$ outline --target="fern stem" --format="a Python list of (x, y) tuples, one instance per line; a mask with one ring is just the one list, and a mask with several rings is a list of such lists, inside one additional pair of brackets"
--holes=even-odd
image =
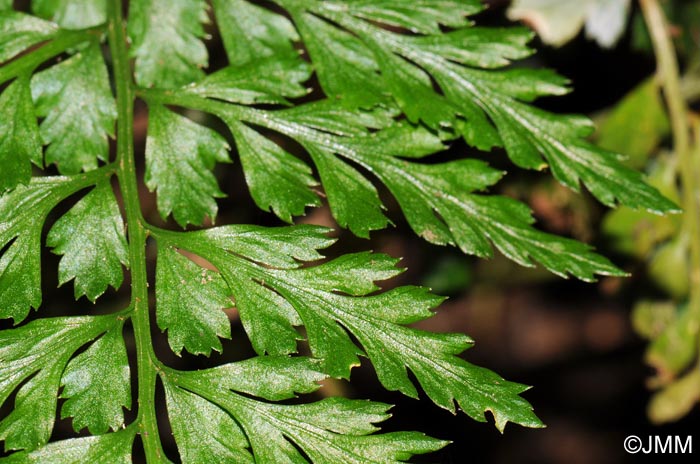
[(658, 72), (667, 104), (672, 128), (674, 150), (680, 165), (680, 176), (682, 187), (682, 206), (684, 210), (683, 231), (688, 236), (690, 243), (690, 282), (689, 309), (699, 315), (700, 313), (700, 178), (690, 145), (690, 128), (688, 108), (684, 98), (676, 55), (666, 18), (657, 0), (639, 0), (652, 41), (658, 65)]
[(667, 22), (663, 12), (657, 0), (640, 0), (641, 7), (651, 36), (657, 62), (659, 75), (668, 107), (673, 133), (674, 150), (682, 163), (687, 161), (689, 150), (689, 130), (687, 120), (687, 106), (682, 94), (679, 70), (674, 47), (670, 38), (670, 34)]
[(147, 235), (140, 207), (133, 146), (133, 115), (134, 93), (123, 22), (121, 0), (109, 0), (108, 5), (109, 17), (108, 38), (113, 61), (113, 69), (116, 87), (118, 116), (117, 129), (117, 152), (118, 178), (124, 201), (127, 223), (131, 272), (132, 300), (132, 322), (136, 346), (138, 385), (138, 413), (137, 422), (147, 461), (152, 464), (167, 461), (161, 446), (154, 402), (157, 376), (157, 361), (152, 347), (147, 282), (145, 248)]

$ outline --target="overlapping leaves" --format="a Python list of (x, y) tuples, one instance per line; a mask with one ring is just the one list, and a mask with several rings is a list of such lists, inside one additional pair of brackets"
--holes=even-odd
[[(326, 377), (315, 369), (314, 363), (304, 358), (260, 357), (203, 371), (191, 372), (165, 371), (161, 376), (165, 385), (166, 397), (175, 437), (185, 462), (273, 462), (288, 463), (307, 462), (300, 450), (314, 462), (403, 462), (415, 454), (422, 454), (442, 448), (446, 443), (415, 432), (406, 432), (370, 435), (378, 429), (372, 424), (386, 420), (388, 405), (363, 401), (334, 398), (308, 404), (292, 405), (276, 405), (263, 400), (279, 400), (293, 397), (295, 392), (308, 393), (318, 389), (316, 382)], [(259, 397), (253, 399), (240, 393)]]
[[(621, 165), (614, 154), (595, 147), (583, 139), (592, 132), (592, 125), (586, 118), (554, 115), (526, 103), (540, 96), (566, 93), (563, 80), (552, 73), (519, 69), (495, 70), (511, 60), (529, 55), (531, 51), (525, 46), (531, 35), (524, 30), (491, 36), (492, 44), (486, 52), (479, 54), (462, 51), (473, 49), (470, 43), (483, 41), (478, 29), (461, 29), (444, 33), (424, 28), (425, 15), (415, 14), (402, 17), (402, 21), (393, 21), (386, 16), (400, 11), (395, 2), (382, 1), (369, 8), (362, 2), (322, 2), (314, 0), (279, 0), (290, 12), (301, 32), (304, 43), (324, 43), (328, 49), (345, 44), (351, 32), (358, 38), (350, 39), (379, 73), (376, 78), (411, 121), (422, 121), (434, 129), (449, 125), (470, 144), (482, 149), (503, 146), (515, 164), (521, 167), (540, 169), (547, 163), (555, 176), (561, 183), (577, 191), (581, 182), (604, 204), (613, 205), (618, 201), (627, 205), (659, 212), (674, 209), (673, 205), (640, 181), (639, 174)], [(343, 37), (329, 43), (322, 31), (332, 26), (313, 27), (319, 16), (342, 26), (338, 31)], [(412, 36), (392, 32), (357, 18), (386, 22), (428, 34)], [(348, 85), (343, 90), (343, 95), (353, 99), (359, 98), (356, 91)], [(453, 25), (442, 18), (434, 18), (435, 23)], [(433, 90), (431, 79), (441, 88), (441, 94)], [(311, 45), (310, 50), (312, 61), (323, 61), (323, 57), (314, 57)], [(453, 8), (464, 15), (472, 12)], [(479, 2), (466, 2), (474, 7)]]
[[(478, 1), (463, 3), (450, 18), (439, 13), (444, 2), (424, 2), (409, 9), (396, 2), (318, 2), (310, 0), (279, 1), (289, 11), (309, 54), (324, 92), (339, 104), (322, 101), (280, 110), (255, 110), (221, 102), (255, 104), (255, 98), (219, 90), (229, 74), (234, 90), (237, 85), (235, 65), (183, 89), (166, 94), (144, 93), (151, 105), (172, 104), (208, 111), (224, 120), (233, 135), (253, 198), (260, 207), (287, 221), (317, 203), (310, 168), (272, 140), (266, 140), (270, 130), (292, 138), (302, 145), (314, 163), (336, 222), (363, 237), (390, 224), (375, 184), (357, 166), (362, 166), (387, 186), (396, 198), (414, 231), (432, 243), (456, 245), (466, 253), (484, 257), (492, 256), (492, 246), (521, 265), (539, 263), (555, 273), (593, 280), (596, 274), (617, 275), (621, 272), (584, 245), (535, 230), (529, 210), (511, 199), (480, 193), (498, 181), (501, 175), (482, 163), (464, 160), (438, 164), (423, 159), (446, 148), (441, 140), (459, 135), (481, 150), (503, 145), (515, 163), (521, 167), (542, 169), (548, 163), (557, 179), (576, 190), (582, 181), (605, 204), (621, 203), (658, 212), (672, 210), (675, 206), (642, 181), (640, 175), (619, 163), (616, 157), (584, 141), (592, 125), (583, 117), (552, 115), (527, 103), (539, 96), (566, 93), (565, 80), (548, 71), (497, 69), (532, 53), (526, 45), (532, 34), (522, 29), (493, 30), (470, 27), (464, 16), (479, 11)], [(299, 59), (290, 52), (290, 40), (296, 38), (285, 19), (279, 19), (284, 34), (267, 36), (246, 35), (236, 26), (226, 33), (228, 50), (235, 43), (250, 50), (264, 50), (264, 54), (291, 60), (287, 72), (297, 68)], [(284, 97), (300, 95), (294, 90), (262, 76), (267, 102), (285, 102)], [(410, 29), (419, 35), (407, 35), (388, 31), (365, 19)], [(266, 11), (257, 24), (262, 28), (272, 26), (274, 15)], [(215, 4), (215, 13), (223, 17), (230, 13), (223, 1)], [(398, 122), (392, 109), (396, 104), (409, 120)], [(441, 33), (440, 24), (458, 29)], [(441, 87), (441, 93), (434, 90), (431, 78)], [(252, 11), (260, 8), (250, 4), (241, 8)], [(438, 13), (428, 15), (422, 8)]]
[[(35, 178), (26, 186), (20, 186), (0, 197), (0, 217), (4, 218), (0, 224), (0, 248), (9, 245), (0, 258), (0, 318), (13, 318), (16, 324), (25, 319), (31, 308), (37, 309), (41, 303), (41, 236), (43, 223), (49, 213), (61, 200), (90, 185), (94, 178), (99, 178), (100, 172), (93, 172), (92, 176), (57, 177)], [(76, 265), (79, 260), (99, 268), (107, 258), (110, 249), (96, 250), (99, 245), (78, 235), (62, 236), (60, 225), (53, 236), (64, 245), (60, 249), (67, 261), (62, 265), (64, 281), (81, 274), (81, 282), (102, 290), (110, 283), (121, 282), (122, 271), (118, 260), (111, 271), (107, 268), (100, 268), (98, 274), (85, 274), (85, 270)], [(123, 230), (111, 228), (109, 220), (116, 221), (115, 217), (104, 216), (109, 210), (98, 213), (104, 221), (95, 223), (90, 216), (86, 224), (79, 225), (92, 232), (91, 237), (101, 240), (112, 238), (118, 245), (123, 239)], [(107, 206), (116, 207), (116, 200), (110, 204), (109, 199), (111, 192), (102, 190), (101, 196), (108, 196)], [(84, 207), (76, 206), (76, 211), (70, 215), (74, 217), (84, 215)], [(83, 253), (83, 246), (92, 252), (89, 256)], [(77, 295), (83, 294), (79, 286), (75, 288)], [(93, 299), (98, 295), (91, 292), (87, 295)], [(75, 222), (67, 216), (64, 223)], [(109, 282), (110, 275), (117, 281)], [(111, 251), (120, 252), (119, 248)]]
[[(537, 231), (527, 206), (487, 192), (504, 174), (469, 158), (439, 164), (430, 158), (458, 136), (482, 151), (502, 145), (518, 167), (542, 169), (547, 163), (559, 181), (577, 190), (581, 182), (605, 204), (621, 203), (658, 212), (674, 207), (610, 154), (584, 141), (592, 128), (584, 118), (552, 115), (529, 104), (537, 97), (567, 92), (565, 80), (547, 71), (499, 69), (530, 54), (526, 30), (473, 28), (467, 17), (483, 8), (478, 0), (367, 1), (277, 0), (283, 11), (244, 0), (213, 0), (211, 16), (204, 1), (133, 0), (129, 4), (128, 32), (137, 94), (147, 102), (149, 113), (144, 182), (156, 195), (158, 212), (185, 227), (215, 220), (222, 192), (213, 167), (229, 161), (227, 135), (232, 138), (254, 202), (289, 223), (326, 197), (336, 221), (362, 238), (390, 224), (376, 180), (395, 197), (414, 232), (435, 244), (453, 245), (470, 254), (488, 258), (495, 248), (523, 266), (539, 263), (553, 272), (587, 280), (621, 271), (583, 244)], [(258, 357), (201, 371), (181, 372), (163, 365), (150, 351), (138, 368), (157, 370), (165, 390), (168, 416), (183, 462), (404, 462), (413, 455), (434, 451), (447, 444), (415, 432), (373, 434), (388, 414), (389, 405), (333, 398), (306, 404), (274, 403), (316, 390), (326, 376), (348, 378), (362, 356), (371, 360), (384, 387), (416, 398), (420, 387), (435, 404), (483, 422), (490, 411), (500, 431), (509, 421), (534, 428), (542, 425), (520, 394), (527, 389), (459, 357), (473, 342), (462, 334), (436, 334), (409, 327), (429, 316), (442, 299), (417, 286), (381, 292), (376, 283), (401, 273), (392, 257), (361, 252), (310, 266), (332, 242), (326, 229), (314, 226), (227, 226), (192, 232), (174, 232), (153, 228), (140, 218), (128, 227), (144, 227), (157, 242), (155, 318), (174, 352), (209, 355), (224, 348), (220, 339), (232, 337), (227, 309), (234, 305)], [(0, 55), (2, 84), (0, 111), (13, 117), (0, 120), (0, 316), (20, 323), (41, 304), (41, 241), (44, 227), (47, 246), (60, 256), (59, 283), (73, 282), (75, 297), (96, 301), (109, 287), (120, 288), (126, 267), (139, 266), (131, 278), (147, 275), (143, 262), (130, 263), (124, 224), (111, 179), (117, 168), (110, 158), (108, 138), (113, 135), (117, 110), (101, 42), (108, 10), (107, 1), (33, 0), (30, 14), (12, 11), (10, 2), (0, 2)], [(123, 331), (135, 308), (130, 306), (112, 315), (39, 319), (0, 333), (0, 402), (13, 402), (14, 409), (0, 421), (0, 436), (12, 462), (130, 462), (132, 443), (141, 423), (125, 424), (124, 410), (131, 407), (131, 377)], [(209, 75), (205, 28), (213, 18), (218, 26), (229, 64)], [(49, 443), (60, 398), (60, 416), (94, 435)], [(224, 121), (230, 134), (219, 134), (203, 118), (176, 107), (205, 111)], [(313, 72), (326, 98), (300, 105), (294, 100), (309, 94)], [(64, 176), (32, 177), (32, 167), (53, 166)], [(50, 212), (68, 198), (67, 211), (45, 228)], [(119, 194), (129, 196), (128, 180), (120, 170)], [(314, 360), (297, 355), (300, 343), (307, 343)], [(139, 409), (154, 408), (154, 398), (139, 398)], [(120, 62), (112, 47), (110, 63)]]
[[(62, 407), (62, 415), (74, 417), (74, 428), (79, 429), (86, 425), (93, 433), (104, 432), (110, 428), (117, 430), (124, 422), (122, 406), (130, 406), (129, 371), (121, 330), (121, 322), (114, 316), (99, 317), (43, 318), (16, 329), (1, 331), (0, 336), (0, 358), (2, 365), (0, 372), (0, 400), (4, 402), (20, 386), (16, 394), (13, 411), (0, 422), (0, 439), (4, 440), (6, 450), (35, 449), (47, 443), (52, 432), (55, 417), (59, 386), (64, 385), (62, 397), (70, 399)], [(71, 356), (82, 346), (91, 341), (105, 331), (109, 331), (83, 353), (71, 360)]]
[[(259, 354), (281, 355), (296, 351), (297, 334), (293, 327), (303, 324), (312, 354), (320, 359), (323, 371), (334, 377), (349, 378), (351, 368), (359, 364), (359, 355), (366, 356), (373, 362), (380, 380), (386, 388), (417, 398), (417, 390), (407, 375), (410, 370), (431, 399), (441, 407), (454, 411), (456, 402), (464, 412), (477, 420), (484, 421), (484, 411), (492, 411), (498, 428), (502, 430), (508, 421), (534, 427), (541, 425), (526, 402), (518, 397), (527, 387), (505, 381), (494, 373), (466, 362), (456, 356), (470, 346), (471, 340), (460, 334), (435, 334), (403, 326), (432, 316), (431, 310), (443, 300), (420, 287), (404, 287), (373, 296), (367, 296), (378, 289), (374, 281), (389, 279), (402, 271), (394, 267), (397, 261), (387, 256), (365, 253), (347, 255), (315, 267), (300, 267), (293, 250), (311, 241), (321, 246), (327, 245), (323, 229), (314, 227), (274, 230), (269, 231), (226, 226), (204, 231), (180, 234), (163, 233), (155, 237), (167, 245), (181, 247), (210, 261), (219, 269), (234, 298), (242, 320)], [(275, 244), (281, 237), (295, 248), (277, 252), (289, 258), (274, 266), (257, 264), (259, 257), (256, 248)], [(205, 279), (182, 283), (190, 289), (200, 289), (209, 283)], [(262, 326), (274, 336), (261, 339), (256, 335)], [(349, 333), (357, 339), (361, 347), (351, 340)], [(221, 253), (222, 248), (230, 253)]]
[[(243, 437), (242, 427), (249, 436), (249, 446), (257, 459), (266, 462), (307, 462), (297, 447), (313, 462), (346, 462), (358, 464), (368, 462), (404, 462), (412, 456), (437, 450), (443, 447), (445, 443), (416, 432), (398, 432), (378, 435), (368, 435), (378, 429), (372, 424), (385, 420), (387, 405), (337, 398), (316, 403), (293, 406), (283, 406), (258, 402), (234, 394), (220, 395), (214, 399), (222, 406), (198, 405), (201, 411), (208, 406), (216, 409), (216, 414), (222, 418), (228, 418), (225, 413), (234, 414), (241, 424), (234, 436)], [(223, 451), (216, 448), (204, 448), (201, 443), (190, 444), (190, 452), (202, 453), (187, 462), (204, 462), (197, 459), (227, 459), (239, 462), (254, 462), (251, 457), (243, 455), (244, 446)], [(173, 408), (186, 406), (176, 403), (186, 401), (182, 396), (198, 397), (175, 388), (167, 390)], [(218, 436), (228, 443), (235, 444), (230, 435)], [(229, 430), (237, 430), (227, 423)]]

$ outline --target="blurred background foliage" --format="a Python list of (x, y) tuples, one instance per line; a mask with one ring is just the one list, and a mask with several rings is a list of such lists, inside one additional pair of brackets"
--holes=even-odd
[[(627, 165), (646, 171), (649, 182), (686, 210), (683, 215), (660, 217), (623, 207), (608, 213), (602, 219), (601, 229), (612, 250), (638, 262), (635, 274), (644, 274), (653, 290), (640, 289), (632, 311), (632, 326), (638, 335), (649, 342), (643, 358), (654, 370), (645, 383), (655, 392), (648, 403), (648, 418), (655, 423), (674, 421), (689, 413), (700, 398), (700, 362), (698, 358), (700, 317), (699, 235), (700, 195), (700, 118), (693, 110), (700, 99), (700, 1), (640, 1), (641, 8), (628, 0), (515, 0), (508, 10), (508, 18), (526, 21), (537, 31), (544, 43), (558, 48), (571, 40), (584, 28), (586, 37), (604, 48), (627, 46), (630, 52), (644, 55), (656, 61), (658, 71), (644, 78), (613, 104), (597, 112), (597, 144), (626, 156)], [(660, 15), (666, 18), (667, 25), (653, 26), (656, 5), (661, 5)], [(671, 36), (670, 48), (665, 50), (661, 42), (661, 34)], [(672, 108), (674, 97), (681, 107)], [(676, 128), (671, 122), (676, 110)], [(676, 78), (678, 89), (673, 88)]]
[[(540, 434), (510, 429), (501, 439), (469, 427), (473, 445), (484, 449), (482, 462), (595, 463), (645, 462), (642, 457), (624, 454), (621, 441), (628, 435), (688, 435), (698, 430), (700, 391), (700, 90), (700, 2), (693, 0), (517, 0), (489, 2), (492, 7), (485, 19), (499, 23), (501, 17), (525, 23), (539, 33), (535, 43), (540, 52), (526, 65), (552, 67), (572, 80), (573, 93), (557, 101), (541, 100), (542, 106), (562, 112), (587, 112), (599, 126), (594, 141), (606, 148), (625, 155), (627, 164), (646, 173), (648, 181), (684, 208), (685, 214), (661, 217), (625, 208), (605, 212), (591, 197), (581, 197), (535, 175), (512, 173), (501, 186), (505, 193), (528, 201), (544, 228), (594, 243), (632, 275), (626, 279), (604, 279), (594, 287), (557, 280), (536, 270), (518, 269), (500, 261), (462, 262), (470, 271), (464, 271), (457, 256), (434, 254), (425, 268), (425, 283), (454, 296), (437, 320), (454, 330), (463, 328), (478, 341), (471, 356), (480, 356), (511, 377), (535, 386), (530, 397), (549, 428)], [(674, 54), (659, 49), (658, 27), (650, 25), (649, 9), (660, 5)], [(669, 58), (678, 62), (678, 88), (669, 87)], [(462, 462), (453, 446), (444, 462)], [(666, 456), (663, 462), (684, 462), (684, 456)], [(680, 110), (669, 105), (672, 98), (683, 101)]]

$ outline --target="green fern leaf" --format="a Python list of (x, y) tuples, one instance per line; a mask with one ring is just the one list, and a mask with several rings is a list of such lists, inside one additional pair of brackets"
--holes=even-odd
[[(52, 319), (40, 319), (18, 328), (0, 332), (0, 401), (4, 402), (13, 391), (24, 381), (29, 379), (18, 391), (13, 411), (0, 422), (0, 439), (5, 440), (5, 450), (17, 450), (22, 449), (33, 450), (47, 443), (51, 434), (54, 422), (58, 392), (63, 371), (70, 358), (77, 349), (103, 332), (116, 320), (113, 316), (91, 317)], [(100, 398), (100, 403), (111, 399)]]
[[(492, 411), (500, 430), (510, 421), (533, 427), (542, 426), (525, 401), (517, 396), (527, 388), (505, 381), (494, 373), (472, 365), (455, 356), (469, 347), (469, 339), (462, 335), (452, 334), (438, 335), (402, 326), (433, 316), (430, 310), (443, 300), (421, 288), (405, 287), (374, 296), (365, 296), (377, 289), (373, 281), (388, 279), (402, 271), (393, 267), (396, 261), (386, 256), (367, 253), (348, 255), (315, 267), (286, 266), (276, 269), (251, 262), (258, 257), (239, 245), (233, 230), (226, 228), (177, 235), (157, 235), (157, 239), (184, 248), (209, 260), (218, 268), (231, 289), (246, 328), (263, 324), (246, 319), (267, 318), (269, 327), (280, 327), (276, 335), (285, 337), (287, 347), (293, 346), (298, 337), (293, 327), (301, 322), (305, 327), (309, 345), (314, 356), (322, 360), (323, 371), (334, 377), (349, 378), (351, 368), (360, 364), (358, 356), (365, 355), (371, 359), (384, 386), (413, 397), (418, 395), (408, 376), (407, 368), (411, 370), (433, 402), (454, 412), (454, 400), (458, 402), (465, 413), (478, 420), (484, 420), (484, 411)], [(256, 331), (248, 334), (260, 352), (277, 350), (265, 341), (256, 345)], [(364, 350), (357, 346), (348, 336), (348, 332), (356, 337)], [(291, 308), (298, 316), (292, 318), (288, 313)], [(220, 247), (225, 249), (233, 254), (221, 254)], [(264, 299), (260, 294), (278, 295)], [(262, 241), (266, 231), (259, 231)], [(226, 242), (220, 242), (225, 233)]]
[(38, 16), (48, 19), (67, 29), (81, 29), (99, 25), (105, 23), (107, 18), (106, 4), (108, 0), (32, 0), (32, 12)]
[[(225, 196), (218, 187), (216, 179), (211, 171), (217, 162), (225, 163), (230, 161), (227, 152), (228, 144), (219, 134), (165, 108), (156, 106), (150, 108), (149, 121), (149, 130), (146, 148), (146, 166), (145, 181), (150, 190), (158, 192), (158, 209), (163, 219), (172, 213), (176, 221), (183, 227), (190, 223), (200, 226), (208, 215), (209, 219), (215, 220), (218, 209), (215, 199)], [(185, 156), (180, 155), (181, 149)]]
[[(250, 447), (256, 462), (302, 463), (306, 461), (294, 444), (316, 462), (350, 462), (354, 463), (375, 462), (403, 462), (414, 454), (421, 454), (442, 448), (447, 443), (416, 433), (396, 433), (369, 435), (378, 429), (372, 424), (387, 419), (388, 405), (337, 398), (304, 405), (277, 405), (245, 397), (236, 392), (243, 392), (268, 399), (281, 399), (290, 397), (296, 392), (311, 392), (319, 386), (314, 383), (325, 376), (312, 369), (313, 365), (302, 358), (295, 359), (267, 357), (251, 359), (239, 365), (231, 364), (205, 371), (163, 373), (169, 409), (173, 415), (189, 415), (185, 405), (204, 402), (208, 405), (201, 409), (212, 415), (200, 423), (214, 436), (220, 435), (219, 425), (227, 426), (227, 433), (233, 432), (235, 438), (228, 443), (239, 443), (239, 448), (204, 450), (199, 444), (199, 453), (215, 453), (216, 458), (238, 456), (245, 451), (241, 447)], [(187, 442), (192, 438), (183, 427), (180, 431), (178, 444)], [(236, 418), (236, 427), (225, 419), (225, 412)], [(239, 379), (251, 379), (257, 377), (265, 380), (240, 384)], [(251, 462), (247, 455), (243, 454), (241, 462)], [(184, 462), (200, 462), (193, 459)]]
[(97, 168), (97, 159), (108, 160), (108, 149), (107, 136), (112, 135), (116, 113), (114, 101), (109, 86), (107, 71), (98, 44), (91, 44), (85, 49), (63, 62), (36, 74), (32, 79), (31, 86), (37, 115), (45, 118), (40, 126), (40, 132), (44, 143), (49, 145), (45, 154), (45, 164), (56, 164), (61, 173), (72, 174)]
[(135, 0), (130, 2), (131, 11), (129, 16), (128, 31), (133, 44), (130, 53), (135, 59), (135, 79), (138, 84), (148, 87), (176, 87), (199, 79), (205, 75), (202, 70), (208, 63), (208, 53), (201, 39), (205, 36), (203, 24), (208, 22), (205, 2), (201, 0)]
[(8, 7), (4, 8), (0, 5), (0, 62), (4, 62), (14, 57), (29, 47), (54, 36), (58, 29), (56, 24), (41, 19), (34, 16), (12, 10)]
[(73, 428), (78, 431), (85, 427), (93, 434), (102, 434), (111, 429), (116, 431), (124, 425), (124, 416), (122, 407), (131, 408), (130, 373), (126, 349), (122, 333), (123, 328), (121, 324), (116, 324), (85, 351), (71, 360), (65, 368), (61, 382), (64, 387), (60, 397), (69, 399), (64, 403), (61, 412), (62, 418), (73, 417)]
[(0, 179), (0, 193), (14, 188), (19, 184), (27, 184), (31, 177), (31, 162), (41, 167), (43, 163), (42, 145), (33, 105), (31, 103), (31, 96), (28, 79), (21, 77), (12, 83), (0, 96), (0, 110), (4, 115), (14, 111), (14, 118), (8, 118), (0, 122), (0, 162), (3, 166), (3, 175)]
[[(553, 72), (510, 65), (531, 55), (531, 33), (523, 28), (481, 28), (469, 18), (484, 9), (478, 0), (325, 0), (220, 0), (202, 1), (133, 0), (129, 1), (33, 0), (22, 13), (0, 0), (0, 220), (0, 316), (19, 326), (0, 331), (0, 429), (7, 463), (127, 463), (142, 458), (131, 453), (138, 434), (146, 462), (337, 463), (400, 463), (448, 444), (417, 432), (377, 433), (390, 405), (340, 398), (304, 401), (330, 377), (351, 380), (353, 367), (366, 357), (384, 388), (415, 398), (422, 392), (437, 406), (485, 422), (489, 412), (500, 432), (510, 422), (533, 428), (544, 426), (522, 395), (529, 388), (461, 358), (474, 341), (464, 334), (427, 332), (410, 325), (428, 319), (444, 298), (410, 285), (383, 290), (381, 283), (402, 273), (395, 258), (362, 251), (326, 259), (319, 251), (335, 243), (326, 227), (293, 224), (310, 209), (326, 205), (337, 223), (363, 239), (395, 222), (394, 209), (400, 210), (415, 233), (433, 244), (456, 246), (464, 253), (487, 258), (497, 251), (523, 266), (540, 265), (556, 274), (587, 280), (624, 273), (587, 245), (537, 230), (529, 207), (495, 191), (505, 173), (464, 154), (446, 160), (441, 154), (459, 137), (482, 152), (502, 146), (516, 167), (541, 170), (547, 167), (561, 183), (577, 191), (583, 185), (605, 205), (624, 204), (662, 214), (677, 208), (612, 154), (587, 142), (593, 126), (585, 117), (546, 113), (534, 104), (537, 98), (568, 93), (568, 81)], [(228, 225), (184, 231), (162, 227), (198, 227), (216, 220), (223, 194), (219, 181), (232, 157), (238, 157), (253, 202), (289, 226)], [(59, 255), (58, 285), (73, 280), (77, 314), (83, 294), (93, 303), (110, 288), (129, 281), (131, 294), (102, 299), (96, 315), (49, 318), (31, 314), (42, 305), (42, 244)], [(175, 356), (223, 353), (237, 315), (256, 356), (201, 370), (184, 371), (167, 364), (185, 365), (155, 346), (151, 321), (153, 316)], [(163, 450), (158, 388), (165, 392), (165, 408), (178, 450)], [(78, 435), (50, 444), (58, 412)], [(223, 52), (208, 74), (210, 46), (220, 41)], [(135, 132), (147, 127), (145, 150), (135, 145)], [(138, 411), (128, 420), (134, 384)], [(151, 259), (155, 260), (155, 289), (149, 291)], [(155, 194), (153, 212), (146, 189)]]
[(59, 265), (59, 283), (63, 284), (75, 278), (75, 295), (76, 299), (83, 295), (94, 302), (110, 285), (116, 289), (121, 285), (123, 278), (122, 265), (128, 267), (128, 256), (123, 224), (118, 205), (110, 186), (106, 182), (99, 184), (67, 213), (54, 224), (47, 237), (47, 245), (53, 248), (54, 253), (63, 255)]
[(228, 288), (218, 273), (201, 268), (193, 263), (173, 249), (160, 247), (158, 254), (156, 275), (157, 295), (157, 321), (161, 330), (168, 330), (168, 340), (172, 351), (179, 355), (184, 347), (189, 353), (209, 355), (212, 349), (221, 352), (222, 347), (218, 337), (231, 338), (230, 321), (222, 309), (233, 305), (228, 296)]
[(132, 428), (102, 435), (77, 438), (54, 442), (31, 452), (15, 453), (3, 461), (12, 464), (39, 464), (49, 462), (57, 464), (73, 464), (79, 462), (88, 462), (96, 464), (128, 464), (132, 463), (131, 452), (135, 435), (135, 429)]

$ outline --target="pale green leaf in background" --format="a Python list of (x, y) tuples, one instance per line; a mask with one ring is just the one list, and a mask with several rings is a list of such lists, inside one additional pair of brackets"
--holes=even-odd
[(630, 9), (630, 0), (514, 0), (508, 11), (508, 17), (512, 20), (522, 20), (535, 29), (545, 43), (555, 46), (561, 46), (575, 37), (585, 24), (586, 37), (596, 41), (601, 47), (610, 48), (616, 44), (624, 31), (628, 20), (628, 13)]
[(599, 145), (604, 148), (627, 156), (626, 164), (636, 169), (642, 169), (649, 158), (655, 151), (661, 142), (670, 132), (670, 126), (662, 100), (659, 87), (654, 78), (650, 78), (641, 83), (631, 91), (603, 118), (596, 136)]

